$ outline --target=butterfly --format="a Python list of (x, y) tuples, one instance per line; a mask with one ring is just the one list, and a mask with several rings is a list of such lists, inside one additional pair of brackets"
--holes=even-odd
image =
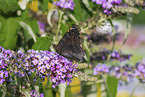
[(79, 31), (80, 33), (80, 28), (78, 26), (74, 25), (64, 34), (64, 35), (60, 41), (59, 42), (57, 46), (56, 45), (56, 50), (58, 54), (63, 56), (69, 59), (76, 60), (74, 61), (78, 61), (82, 60), (82, 59), (84, 55), (84, 50), (81, 44), (80, 43), (80, 36), (78, 35), (80, 35)]

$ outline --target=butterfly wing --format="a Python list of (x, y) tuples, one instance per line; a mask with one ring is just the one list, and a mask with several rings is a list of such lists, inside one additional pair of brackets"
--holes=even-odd
[(79, 38), (80, 32), (79, 34), (80, 29), (76, 26), (74, 26), (67, 31), (59, 42), (56, 49), (59, 54), (67, 58), (72, 59), (78, 61), (82, 59), (84, 55), (83, 50), (83, 49), (80, 44), (80, 36)]
[(83, 50), (81, 46), (77, 44), (66, 44), (68, 45), (64, 45), (63, 48), (59, 54), (62, 55), (67, 58), (78, 61), (81, 60), (82, 60), (82, 59), (84, 55), (84, 54)]

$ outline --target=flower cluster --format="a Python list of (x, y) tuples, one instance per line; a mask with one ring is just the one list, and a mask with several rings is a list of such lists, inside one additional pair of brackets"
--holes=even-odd
[(6, 50), (0, 46), (0, 84), (2, 84), (5, 80), (5, 79), (9, 78), (10, 75), (8, 74), (12, 72), (8, 70), (9, 65), (8, 67), (8, 65), (9, 63), (14, 64), (13, 61), (10, 61), (16, 57), (14, 52), (10, 51), (11, 50)]
[(102, 75), (104, 73), (109, 73), (109, 67), (105, 65), (107, 64), (102, 64), (102, 66), (100, 62), (97, 66), (96, 64), (96, 67), (92, 70), (94, 70), (94, 73), (92, 74), (97, 75)]
[(92, 0), (92, 2), (96, 2), (96, 4), (100, 5), (101, 3), (103, 10), (104, 8), (104, 13), (106, 13), (108, 15), (112, 13), (112, 11), (110, 9), (115, 5), (121, 4), (122, 0)]
[[(9, 74), (10, 75), (16, 76), (21, 79), (28, 82), (30, 81), (29, 76), (32, 75), (33, 79), (33, 81), (37, 81), (41, 82), (43, 81), (45, 77), (51, 77), (51, 82), (52, 80), (53, 86), (51, 87), (54, 87), (61, 83), (67, 82), (68, 85), (71, 82), (72, 74), (75, 69), (77, 65), (76, 64), (72, 64), (72, 62), (54, 52), (44, 51), (40, 51), (30, 50), (25, 53), (24, 53), (21, 51), (19, 51), (16, 53), (9, 50), (4, 50), (6, 49), (2, 48), (0, 60), (0, 78), (1, 84), (5, 81)], [(10, 76), (9, 78), (11, 78)]]
[(115, 50), (111, 52), (110, 50), (106, 49), (102, 50), (103, 51), (93, 53), (93, 54), (90, 59), (92, 62), (94, 60), (103, 61), (107, 60), (108, 57), (110, 57), (110, 60), (115, 60), (122, 61), (129, 60), (130, 59), (132, 55), (130, 54), (123, 54), (123, 53), (120, 49), (120, 51)]
[(135, 76), (137, 76), (141, 82), (145, 82), (145, 60), (141, 61), (139, 61), (136, 65)]
[(66, 9), (70, 9), (73, 10), (75, 5), (73, 1), (74, 0), (60, 0), (52, 3), (55, 5)]
[(114, 76), (118, 79), (127, 80), (129, 82), (132, 77), (133, 79), (134, 75), (133, 70), (134, 72), (133, 67), (130, 66), (126, 64), (126, 65), (122, 67), (120, 66), (111, 66), (109, 71), (111, 71), (108, 73), (112, 76)]
[(105, 65), (105, 64), (100, 65), (102, 64), (100, 63), (97, 65), (95, 67), (93, 71), (94, 71), (94, 75), (100, 75), (107, 74), (107, 75), (116, 77), (118, 79), (123, 80), (127, 80), (125, 81), (130, 82), (132, 78), (136, 77), (137, 78), (142, 82), (145, 82), (145, 62), (142, 62), (140, 61), (136, 63), (135, 67), (131, 66), (127, 64), (123, 66), (110, 66), (110, 67)]

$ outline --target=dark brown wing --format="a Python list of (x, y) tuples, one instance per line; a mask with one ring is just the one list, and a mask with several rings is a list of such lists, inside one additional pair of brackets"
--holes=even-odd
[(59, 42), (56, 48), (57, 52), (61, 55), (67, 58), (72, 59), (78, 61), (82, 59), (84, 55), (83, 50), (83, 49), (80, 44), (80, 36), (79, 38), (80, 32), (79, 34), (80, 29), (76, 26), (71, 27), (68, 31), (67, 31)]

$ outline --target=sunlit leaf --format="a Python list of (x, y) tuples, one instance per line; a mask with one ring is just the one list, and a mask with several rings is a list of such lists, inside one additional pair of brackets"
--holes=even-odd
[(26, 9), (27, 3), (30, 1), (28, 0), (20, 0), (18, 3), (21, 9), (24, 10)]
[(43, 86), (43, 90), (45, 90), (46, 87), (48, 82), (48, 78), (46, 76), (44, 82), (42, 82)]
[(38, 12), (38, 0), (34, 0), (36, 1), (33, 1), (27, 4), (28, 8), (29, 8), (35, 12)]
[(97, 85), (97, 93), (96, 97), (102, 97), (101, 88), (100, 84), (98, 82)]

